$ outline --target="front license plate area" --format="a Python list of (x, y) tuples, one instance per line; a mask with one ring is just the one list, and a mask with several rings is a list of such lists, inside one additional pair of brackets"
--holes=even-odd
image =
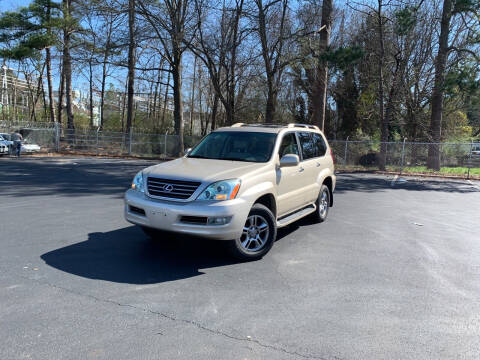
[(162, 209), (157, 209), (149, 211), (150, 215), (150, 216), (158, 222), (163, 223), (169, 222), (170, 214), (166, 210)]

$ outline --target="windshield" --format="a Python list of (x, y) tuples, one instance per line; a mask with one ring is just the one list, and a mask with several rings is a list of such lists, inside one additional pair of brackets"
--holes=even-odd
[(221, 132), (214, 132), (205, 137), (188, 155), (189, 158), (199, 158), (225, 160), (243, 161), (252, 162), (267, 162), (271, 157), (277, 134), (273, 133), (253, 132), (245, 132), (223, 131)]

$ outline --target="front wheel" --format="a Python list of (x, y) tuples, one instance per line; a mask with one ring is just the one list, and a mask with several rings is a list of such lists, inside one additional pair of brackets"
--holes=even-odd
[(276, 238), (277, 230), (275, 218), (272, 212), (265, 206), (261, 204), (254, 204), (248, 216), (241, 236), (234, 240), (230, 241), (229, 247), (232, 254), (237, 258), (243, 260), (256, 260), (262, 258), (271, 248)]
[(312, 220), (319, 223), (323, 222), (327, 219), (330, 202), (331, 194), (329, 189), (326, 185), (322, 185), (320, 191), (319, 196), (316, 202), (316, 210), (311, 215)]

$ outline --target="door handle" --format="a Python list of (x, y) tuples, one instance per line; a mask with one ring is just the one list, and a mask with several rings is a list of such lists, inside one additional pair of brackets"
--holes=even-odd
[(303, 166), (302, 168), (301, 166), (299, 169), (299, 172), (303, 172), (304, 170)]
[(320, 161), (319, 163), (318, 161), (316, 164), (316, 167), (320, 167), (321, 165)]

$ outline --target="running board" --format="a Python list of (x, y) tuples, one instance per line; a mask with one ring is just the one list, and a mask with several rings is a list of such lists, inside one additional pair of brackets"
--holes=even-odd
[(309, 214), (314, 212), (316, 210), (316, 206), (315, 204), (311, 204), (295, 212), (281, 218), (277, 220), (277, 227), (281, 228), (292, 223)]

